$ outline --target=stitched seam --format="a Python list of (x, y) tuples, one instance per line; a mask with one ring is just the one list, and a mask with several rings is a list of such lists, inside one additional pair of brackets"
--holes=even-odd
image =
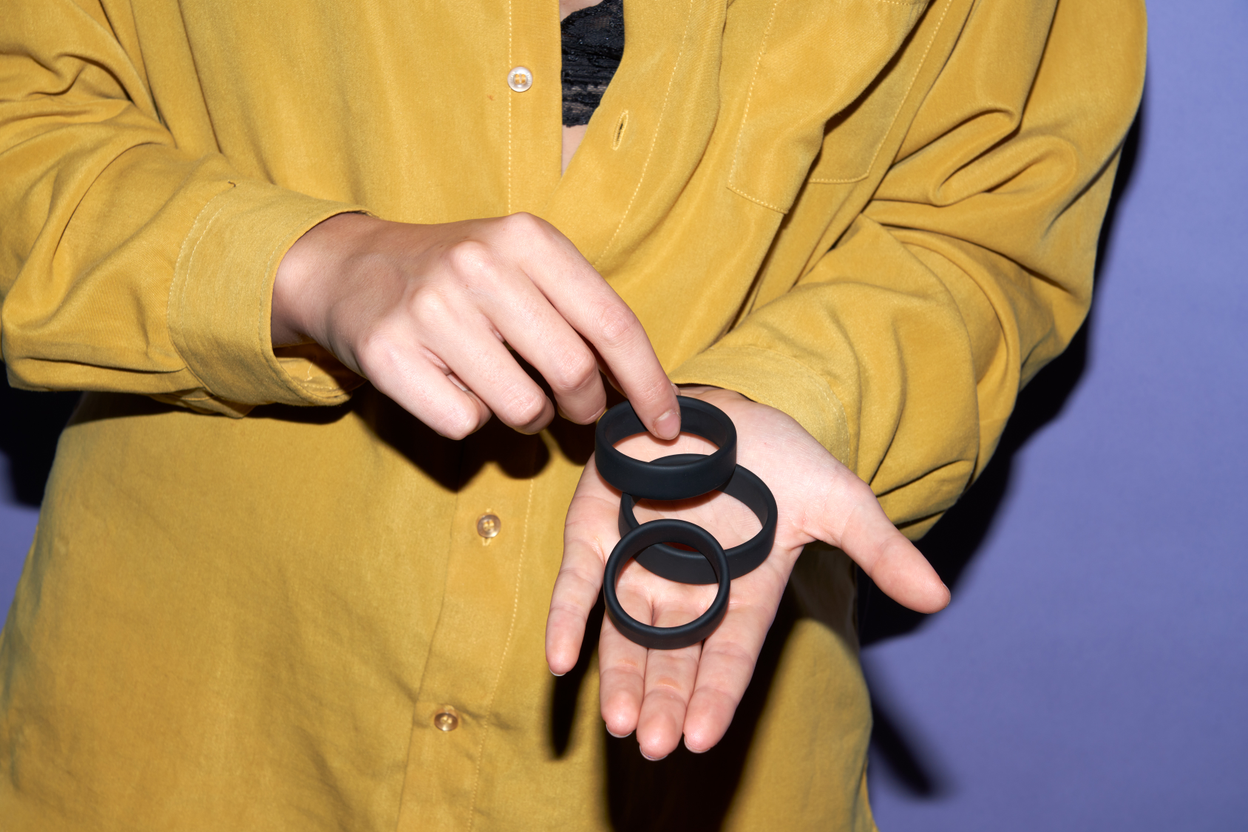
[(595, 265), (603, 260), (610, 251), (622, 229), (643, 183), (661, 131), (670, 97), (670, 93), (688, 41), (689, 28), (693, 10), (693, 0), (690, 0), (685, 26), (682, 34), (681, 47), (673, 66), (669, 79), (659, 117), (652, 139), (651, 145), (633, 193), (620, 219), (616, 229), (600, 256), (596, 258)]
[(516, 585), (513, 601), (513, 608), (509, 628), (499, 660), (498, 671), (485, 708), (482, 720), (482, 735), (478, 750), (472, 794), (470, 802), (468, 832), (472, 830), (475, 824), (477, 798), (480, 785), (480, 777), (485, 745), (490, 730), (490, 716), (501, 679), (506, 658), (514, 634), (520, 601), (524, 559), (530, 527), (532, 523), (531, 511), (535, 484), (535, 477), (530, 479), (525, 515), (525, 528), (516, 565)]
[(751, 79), (741, 122), (741, 129), (738, 135), (733, 157), (733, 163), (729, 175), (729, 190), (734, 192), (756, 203), (783, 213), (781, 209), (762, 200), (751, 196), (738, 189), (735, 184), (740, 157), (742, 140), (748, 121), (748, 116), (757, 79), (761, 65), (773, 27), (780, 0), (775, 0), (769, 17)]
[[(879, 152), (878, 146), (876, 151), (868, 165), (868, 170), (864, 173), (845, 178), (812, 178), (807, 181), (812, 184), (849, 184), (863, 181), (868, 177), (870, 168)], [(881, 141), (881, 148), (883, 141)]]
[(729, 190), (750, 201), (780, 213), (785, 213), (784, 209), (759, 198), (753, 196), (741, 190), (734, 185), (729, 184)]
[[(511, 215), (513, 170), (512, 163), (512, 133), (513, 129), (512, 108), (512, 103), (515, 93), (511, 90), (509, 84), (507, 102), (507, 134), (508, 138), (507, 149), (507, 182), (506, 213)], [(512, 4), (509, 0), (508, 7), (508, 56), (507, 61), (508, 67), (514, 66), (513, 59), (513, 43)]]
[[(175, 348), (179, 340), (185, 342), (187, 338), (183, 321), (185, 301), (185, 285), (194, 271), (194, 263), (200, 244), (225, 207), (220, 205), (204, 225), (203, 233), (197, 235), (186, 262), (187, 263), (185, 273), (188, 279), (180, 281), (184, 289), (178, 292), (177, 306), (178, 334), (175, 341)], [(230, 191), (223, 191), (204, 205), (192, 223), (191, 234), (195, 230), (204, 214), (215, 201)], [(192, 367), (186, 356), (182, 355), (186, 368), (208, 394), (207, 398), (213, 398), (204, 381)], [(184, 241), (179, 254), (179, 261), (185, 253), (189, 238)], [(172, 288), (177, 287), (180, 282), (175, 279)], [(171, 293), (170, 306), (175, 302)], [(234, 189), (234, 183), (230, 183), (230, 190)]]
[[(845, 179), (819, 178), (813, 178), (808, 181), (817, 184), (846, 184), (863, 180), (868, 176), (876, 161), (887, 137), (892, 131), (900, 115), (900, 108), (894, 115), (885, 133), (863, 173), (854, 177)], [(941, 15), (919, 61), (918, 69), (910, 81), (903, 96), (903, 100), (908, 100), (937, 37), (941, 30), (951, 3), (946, 3), (942, 9)], [(877, 0), (877, 2), (892, 2), (892, 0)]]

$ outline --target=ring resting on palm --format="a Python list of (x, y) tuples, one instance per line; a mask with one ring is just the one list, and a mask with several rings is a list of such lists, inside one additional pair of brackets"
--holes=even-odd
[[(736, 463), (737, 432), (730, 418), (718, 408), (694, 398), (679, 397), (683, 431), (704, 437), (718, 446), (714, 454), (677, 454), (646, 463), (632, 458), (615, 449), (614, 443), (646, 430), (628, 402), (612, 407), (599, 421), (595, 433), (597, 469), (606, 481), (623, 492), (619, 515), (621, 539), (609, 556), (604, 575), (603, 592), (607, 613), (619, 631), (634, 642), (651, 649), (679, 649), (703, 640), (716, 630), (727, 611), (731, 580), (752, 571), (767, 558), (773, 545), (777, 524), (777, 509), (774, 497), (762, 479)], [(674, 581), (692, 584), (718, 584), (718, 592), (710, 607), (695, 620), (675, 627), (657, 627), (632, 619), (619, 602), (616, 586), (622, 568), (633, 558), (651, 572)], [(754, 538), (726, 552), (708, 531), (684, 520), (664, 519), (639, 524), (634, 513), (636, 499), (679, 500), (696, 498), (717, 489), (743, 502), (759, 517), (762, 528)], [(673, 543), (693, 547), (694, 553), (674, 547)]]
[[(729, 566), (724, 550), (711, 534), (699, 526), (678, 519), (661, 519), (642, 524), (625, 535), (612, 551), (605, 568), (603, 590), (607, 614), (620, 632), (635, 643), (651, 649), (678, 649), (698, 643), (712, 634), (722, 621), (727, 611), (730, 589)], [(718, 592), (710, 607), (694, 621), (673, 627), (658, 627), (640, 622), (628, 614), (619, 602), (616, 587), (620, 572), (626, 563), (638, 553), (655, 544), (676, 542), (692, 546), (705, 557), (717, 575)]]
[[(753, 511), (760, 521), (760, 531), (749, 540), (726, 551), (731, 580), (749, 573), (763, 563), (772, 551), (777, 527), (777, 507), (773, 494), (762, 480), (743, 466), (737, 465), (731, 478), (718, 490), (740, 501)], [(665, 543), (657, 543), (637, 554), (634, 559), (650, 572), (673, 581), (691, 584), (716, 584), (717, 577), (708, 560), (699, 553), (677, 548)], [(636, 500), (632, 494), (623, 493), (617, 523), (622, 537), (640, 525), (635, 514)], [(654, 460), (654, 465), (687, 463), (694, 454), (679, 454)]]
[(720, 488), (732, 477), (736, 464), (737, 433), (731, 419), (719, 408), (697, 399), (678, 396), (681, 415), (681, 431), (703, 437), (716, 445), (718, 450), (708, 455), (687, 455), (688, 459), (678, 464), (658, 465), (629, 457), (613, 446), (629, 436), (645, 433), (646, 429), (630, 403), (624, 402), (613, 407), (600, 418), (595, 430), (595, 458), (598, 471), (612, 486), (635, 497), (662, 500), (677, 500), (695, 497)]

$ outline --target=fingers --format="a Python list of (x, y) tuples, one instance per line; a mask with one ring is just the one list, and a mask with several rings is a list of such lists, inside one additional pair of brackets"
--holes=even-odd
[(456, 376), (503, 422), (521, 433), (532, 434), (544, 428), (555, 416), (555, 408), (544, 392), (520, 366), (501, 341), (488, 332), (471, 334), (466, 331), (460, 338), (446, 338), (439, 357)]
[(411, 299), (411, 319), (424, 346), (461, 379), (503, 422), (523, 432), (534, 432), (548, 425), (556, 409), (505, 348), (504, 341), (546, 380), (560, 411), (571, 421), (588, 425), (605, 410), (606, 398), (598, 362), (615, 377), (650, 431), (669, 439), (679, 434), (679, 412), (674, 391), (637, 317), (564, 236), (546, 222), (525, 213), (468, 225), (469, 235), (439, 248), (433, 276)]
[(404, 349), (393, 342), (384, 340), (378, 346), (361, 352), (368, 357), (362, 361), (364, 373), (380, 391), (441, 435), (453, 439), (462, 439), (484, 426), (491, 416), (491, 409), (461, 382), (457, 384), (454, 376), (428, 359), (411, 360), (407, 357), (412, 348)]
[[(645, 691), (645, 673), (649, 650), (627, 639), (615, 628), (608, 617), (604, 617), (599, 639), (600, 709), (607, 731), (617, 737), (627, 736), (636, 730)], [(634, 597), (621, 597), (621, 602), (630, 615), (643, 621), (651, 620), (649, 610), (637, 604)], [(696, 650), (695, 646), (684, 650)], [(666, 756), (660, 752), (657, 757)]]
[[(443, 434), (457, 437), (483, 423), (480, 405), (517, 430), (534, 433), (554, 417), (555, 407), (507, 348), (508, 344), (547, 381), (558, 407), (572, 422), (591, 423), (602, 413), (607, 399), (598, 367), (617, 380), (649, 431), (665, 439), (679, 434), (677, 397), (637, 317), (567, 239), (548, 223), (524, 213), (506, 217), (430, 225), (399, 224), (361, 215), (343, 215), (323, 222), (301, 237), (279, 264), (271, 313), (271, 336), (276, 344), (314, 340)], [(454, 391), (446, 376), (460, 378), (467, 389)]]
[(611, 490), (597, 473), (591, 456), (571, 501), (565, 523), (563, 560), (553, 590), (546, 632), (546, 654), (549, 667), (554, 674), (562, 675), (574, 667), (578, 658), (587, 620), (597, 601), (606, 561), (611, 549), (618, 540), (614, 521), (618, 510), (618, 493)]
[(663, 369), (640, 322), (631, 310), (599, 277), (596, 289), (585, 301), (574, 306), (558, 306), (559, 310), (577, 330), (593, 345), (616, 384), (629, 400), (642, 423), (656, 437), (667, 440), (676, 438), (680, 432), (680, 413), (675, 389)]
[[(492, 308), (509, 310), (492, 323), (501, 338), (533, 367), (547, 382), (562, 414), (571, 421), (582, 424), (592, 423), (605, 411), (606, 394), (594, 352), (526, 276), (518, 275), (514, 281), (499, 281), (487, 290), (492, 295), (486, 300)], [(549, 404), (540, 389), (507, 353), (497, 337), (487, 339), (503, 354), (465, 354), (472, 348), (466, 343), (449, 348), (447, 361), (453, 365), (458, 360), (470, 361), (482, 369), (480, 384), (491, 384), (490, 374), (515, 373), (515, 380), (523, 379), (526, 395), (540, 396), (542, 403)], [(536, 410), (535, 401), (527, 404)], [(468, 382), (475, 389), (481, 389), (472, 382)], [(486, 397), (487, 403), (496, 404)]]
[[(544, 241), (544, 245), (527, 247), (520, 263), (528, 276), (563, 319), (593, 347), (616, 386), (628, 397), (642, 422), (652, 434), (662, 439), (674, 439), (679, 433), (680, 416), (675, 390), (663, 369), (640, 322), (632, 311), (565, 237), (550, 225), (529, 215), (519, 214), (506, 218), (519, 234)], [(575, 410), (564, 402), (555, 381), (563, 381), (557, 371), (552, 379), (527, 353), (521, 351), (551, 384), (562, 409), (570, 413)], [(578, 355), (572, 378), (578, 380), (585, 368)], [(569, 394), (569, 403), (576, 399)]]
[(709, 750), (723, 738), (749, 683), (787, 581), (787, 571), (782, 575), (761, 569), (737, 581), (748, 580), (749, 584), (738, 589), (738, 595), (746, 595), (745, 600), (732, 605), (723, 623), (703, 644), (696, 683), (684, 721), (684, 743), (690, 750), (698, 754)]
[[(641, 754), (652, 760), (661, 759), (673, 751), (684, 733), (685, 715), (697, 679), (701, 644), (674, 650), (649, 650), (634, 643), (619, 633), (609, 619), (605, 619), (599, 643), (601, 709), (608, 731), (618, 737), (636, 731)], [(621, 603), (633, 618), (662, 627), (675, 626), (694, 619), (708, 607), (714, 594), (714, 588), (676, 586), (657, 603), (640, 589), (641, 584), (630, 586), (630, 580), (645, 570), (631, 563), (621, 578), (621, 586), (617, 588)]]
[[(752, 586), (733, 586), (746, 600), (735, 603), (717, 631), (702, 644), (675, 650), (648, 650), (623, 637), (608, 619), (604, 621), (599, 644), (601, 709), (608, 731), (618, 737), (635, 731), (641, 753), (649, 759), (660, 759), (671, 753), (684, 738), (685, 745), (697, 754), (710, 749), (722, 739), (748, 686), (763, 641), (771, 623), (783, 583), (762, 575)], [(650, 597), (627, 584), (627, 569), (619, 590), (621, 604), (634, 617), (661, 627), (676, 626), (698, 617), (711, 603), (716, 587), (669, 584)], [(637, 581), (653, 581), (652, 576), (638, 574)], [(634, 564), (629, 569), (642, 570)]]
[[(601, 711), (608, 731), (619, 737), (637, 731), (642, 753), (655, 760), (667, 755), (677, 746), (684, 730), (685, 712), (698, 676), (700, 645), (673, 651), (649, 651), (622, 636), (607, 618), (599, 640)], [(553, 673), (561, 675), (572, 669), (578, 658), (586, 621), (597, 600), (607, 556), (619, 538), (614, 529), (619, 497), (598, 475), (591, 456), (571, 502), (565, 526), (564, 560), (554, 586), (546, 634), (547, 661)], [(636, 564), (627, 565), (616, 589), (624, 609), (639, 620), (670, 627), (698, 617), (709, 605), (717, 588), (676, 584), (661, 580), (657, 596), (649, 591), (655, 577)]]
[(546, 654), (548, 665), (555, 675), (562, 676), (574, 667), (578, 659), (588, 617), (596, 602), (601, 586), (601, 560), (596, 571), (588, 560), (594, 555), (586, 551), (584, 563), (578, 563), (574, 556), (571, 563), (566, 555), (552, 591), (552, 599), (546, 627)]

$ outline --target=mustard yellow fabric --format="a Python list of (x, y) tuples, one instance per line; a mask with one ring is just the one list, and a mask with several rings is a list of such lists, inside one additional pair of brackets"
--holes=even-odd
[[(34, 545), (0, 641), (0, 826), (7, 830), (363, 830), (681, 828), (873, 830), (863, 774), (871, 714), (857, 659), (852, 567), (840, 553), (810, 549), (802, 558), (734, 727), (719, 749), (651, 764), (601, 729), (592, 659), (559, 681), (544, 667), (543, 620), (560, 555), (563, 513), (590, 447), (588, 431), (562, 422), (533, 438), (494, 425), (460, 443), (439, 438), (314, 349), (273, 351), (268, 336), (272, 276), (288, 245), (323, 218), (353, 209), (415, 223), (533, 211), (563, 230), (636, 311), (675, 381), (722, 385), (788, 412), (872, 486), (897, 525), (917, 537), (955, 501), (990, 456), (1020, 386), (1062, 349), (1087, 313), (1097, 236), (1120, 146), (1142, 90), (1145, 18), (1138, 0), (627, 0), (625, 59), (565, 176), (561, 177), (558, 3), (483, 0), (414, 4), (317, 0), (2, 0), (0, 21), (0, 337), (11, 384), (27, 388), (90, 390), (62, 439)], [(502, 520), (497, 538), (478, 536), (476, 519), (490, 512)], [(531, 68), (532, 89), (511, 92), (508, 69)], [(437, 730), (433, 716), (449, 707), (460, 716), (455, 731)]]

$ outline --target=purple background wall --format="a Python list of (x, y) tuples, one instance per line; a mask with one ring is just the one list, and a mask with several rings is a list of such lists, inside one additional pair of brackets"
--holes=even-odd
[[(1246, 503), (1241, 478), (1248, 463), (1248, 287), (1243, 277), (1248, 221), (1248, 4), (1240, 0), (1199, 0), (1191, 3), (1155, 3), (1150, 9), (1150, 71), (1145, 98), (1102, 252), (1099, 295), (1088, 327), (1072, 349), (1026, 389), (1001, 450), (979, 483), (922, 545), (954, 590), (952, 607), (927, 621), (905, 614), (869, 588), (863, 599), (864, 662), (874, 690), (877, 720), (870, 781), (878, 823), (887, 832), (899, 830), (1222, 830), (1248, 828), (1248, 603), (1248, 568), (1237, 520)], [(37, 519), (35, 510), (55, 433), (73, 398), (30, 395), (0, 388), (0, 609), (9, 603)]]

